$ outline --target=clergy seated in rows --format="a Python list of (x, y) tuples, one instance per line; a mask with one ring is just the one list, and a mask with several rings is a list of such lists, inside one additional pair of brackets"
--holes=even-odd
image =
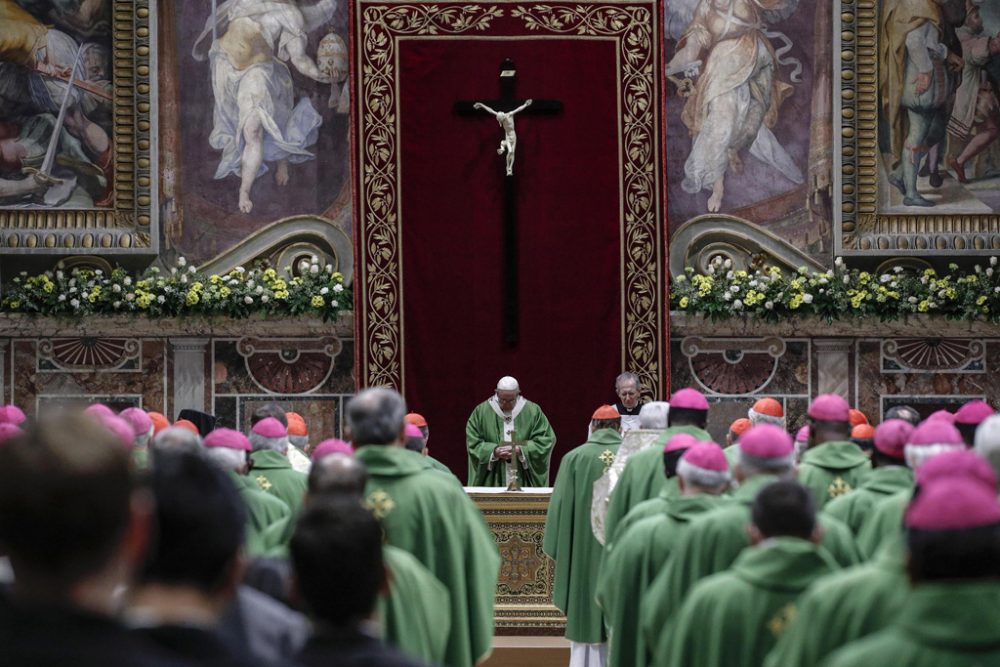
[[(698, 443), (695, 437), (686, 433), (679, 433), (671, 438), (662, 449), (662, 469), (666, 484), (657, 496), (639, 503), (634, 507), (619, 521), (615, 531), (616, 537), (622, 536), (633, 525), (648, 517), (662, 515), (671, 502), (680, 496), (680, 481), (677, 474), (677, 467), (682, 457), (689, 448)], [(606, 549), (610, 549), (615, 542), (611, 540), (606, 540)]]
[(904, 447), (914, 428), (910, 423), (898, 419), (884, 421), (874, 431), (874, 446), (871, 459), (873, 470), (860, 487), (831, 501), (824, 510), (827, 514), (840, 520), (847, 525), (855, 536), (859, 534), (865, 519), (871, 515), (876, 505), (894, 494), (911, 489), (913, 484), (913, 472), (907, 467), (904, 457)]
[(306, 486), (306, 475), (293, 468), (288, 457), (290, 446), (286, 427), (275, 417), (267, 417), (255, 422), (248, 437), (253, 450), (251, 456), (253, 463), (253, 478), (261, 490), (282, 500), (290, 509), (293, 515), (298, 514)]
[[(895, 540), (883, 547), (870, 562), (821, 578), (801, 597), (795, 617), (767, 658), (766, 667), (793, 665), (800, 667), (815, 667), (838, 648), (886, 628), (900, 615), (906, 603), (909, 590), (906, 571), (907, 559), (904, 540)], [(920, 488), (926, 488), (948, 479), (956, 479), (967, 485), (979, 485), (996, 493), (997, 479), (988, 463), (971, 451), (950, 451), (936, 457), (920, 468), (918, 479)]]
[[(619, 522), (639, 503), (657, 496), (665, 487), (666, 482), (662, 474), (661, 459), (662, 448), (670, 438), (679, 433), (686, 433), (695, 437), (699, 441), (712, 441), (711, 437), (705, 429), (708, 415), (709, 405), (703, 394), (693, 389), (684, 388), (671, 395), (668, 419), (668, 427), (654, 444), (630, 457), (610, 497), (605, 523), (605, 542), (614, 540)], [(667, 492), (673, 496), (675, 492), (668, 488)]]
[(219, 428), (206, 435), (203, 441), (207, 457), (226, 473), (237, 489), (244, 502), (246, 509), (245, 546), (248, 553), (255, 554), (264, 551), (264, 535), (268, 528), (291, 517), (291, 510), (281, 499), (262, 490), (258, 483), (249, 475), (251, 461), (250, 457), (251, 445), (248, 438), (236, 430), (225, 428)]
[(521, 487), (546, 487), (549, 483), (549, 467), (556, 436), (539, 405), (522, 397), (518, 380), (506, 375), (498, 383), (493, 395), (474, 409), (466, 424), (466, 440), (468, 455), (468, 486), (507, 487), (515, 475)]
[[(445, 473), (452, 474), (449, 468), (429, 455), (428, 438), (429, 430), (426, 425), (426, 420), (421, 416), (415, 413), (407, 413), (406, 434), (405, 448), (409, 450), (416, 452), (425, 457), (428, 464), (435, 469)], [(410, 421), (411, 415), (415, 415), (424, 423), (424, 428)]]
[(379, 592), (386, 584), (386, 571), (383, 556), (381, 527), (371, 512), (354, 499), (343, 498), (338, 501), (324, 498), (307, 505), (297, 523), (290, 547), (298, 596), (304, 601), (314, 622), (314, 633), (296, 660), (304, 667), (416, 667), (422, 664), (381, 641), (374, 619)]
[[(651, 647), (655, 645), (668, 621), (679, 609), (684, 598), (701, 579), (731, 567), (743, 549), (750, 545), (746, 527), (749, 522), (753, 500), (761, 489), (777, 480), (794, 478), (794, 448), (791, 436), (781, 428), (770, 424), (762, 424), (748, 430), (739, 440), (740, 454), (733, 473), (739, 485), (732, 494), (733, 502), (698, 517), (674, 545), (670, 560), (649, 586), (641, 602), (641, 622), (646, 641)], [(822, 529), (822, 545), (842, 567), (858, 564), (860, 558), (850, 530), (842, 523), (821, 513), (817, 519)]]
[[(646, 667), (648, 655), (644, 637), (639, 628), (639, 603), (646, 588), (670, 556), (672, 547), (694, 519), (702, 514), (725, 504), (728, 500), (724, 495), (731, 487), (728, 463), (720, 447), (714, 443), (701, 442), (680, 450), (682, 454), (678, 463), (665, 453), (665, 466), (675, 469), (679, 496), (661, 505), (658, 512), (645, 517), (629, 527), (621, 526), (615, 545), (606, 545), (600, 569), (596, 598), (604, 614), (609, 636), (608, 662), (615, 667)], [(692, 436), (680, 433), (670, 441)]]
[(641, 428), (639, 415), (644, 404), (641, 399), (640, 379), (636, 374), (629, 372), (624, 372), (615, 379), (615, 393), (618, 399), (613, 405), (621, 417), (621, 429), (623, 434), (630, 430)]
[(831, 667), (853, 667), (863, 665), (910, 665), (914, 667), (945, 665), (957, 667), (1000, 664), (1000, 541), (1000, 507), (995, 486), (970, 483), (966, 480), (948, 477), (923, 486), (905, 513), (908, 576), (912, 589), (903, 606), (884, 630), (847, 645), (830, 655), (825, 664)]
[(389, 389), (373, 388), (360, 393), (348, 403), (347, 416), (357, 449), (355, 456), (367, 469), (369, 477), (365, 492), (365, 503), (382, 523), (386, 543), (408, 552), (418, 560), (448, 589), (451, 626), (443, 664), (452, 667), (470, 667), (487, 654), (492, 645), (494, 600), (500, 562), (496, 543), (479, 510), (455, 479), (433, 469), (422, 455), (404, 449), (406, 404), (398, 393)]
[(606, 651), (606, 638), (603, 615), (593, 599), (602, 549), (591, 528), (591, 508), (594, 483), (609, 467), (621, 442), (620, 417), (611, 405), (603, 405), (592, 414), (590, 439), (569, 452), (562, 460), (551, 497), (544, 532), (543, 551), (555, 561), (553, 603), (567, 616), (565, 636), (571, 643), (570, 667), (603, 664)]
[(843, 398), (835, 394), (817, 395), (808, 408), (809, 428), (809, 445), (802, 455), (798, 473), (798, 480), (813, 492), (819, 509), (823, 509), (827, 503), (859, 487), (868, 475), (871, 468), (869, 458), (858, 445), (850, 441), (850, 407)]
[[(428, 663), (439, 664), (443, 662), (450, 630), (449, 591), (416, 558), (407, 552), (387, 544), (382, 550), (388, 578), (379, 596), (377, 618), (380, 623), (380, 636), (409, 656)], [(326, 453), (319, 447), (308, 477), (307, 493), (303, 501), (304, 508), (318, 502), (347, 500), (362, 504), (368, 479), (367, 469), (348, 452), (334, 451)], [(251, 571), (256, 581), (281, 580), (278, 591), (279, 596), (291, 587), (290, 570), (287, 565), (289, 547), (295, 528), (295, 518), (277, 522), (266, 535), (267, 554), (252, 561)]]
[(132, 630), (174, 657), (196, 665), (241, 667), (260, 664), (247, 654), (245, 647), (228, 641), (219, 631), (221, 617), (235, 597), (243, 570), (241, 551), (246, 513), (241, 497), (228, 477), (198, 451), (159, 452), (149, 475), (155, 510), (156, 539), (152, 541), (136, 585), (129, 597), (125, 617)]
[[(865, 520), (858, 535), (858, 547), (865, 558), (873, 558), (883, 546), (901, 539), (904, 513), (912, 497), (912, 489), (908, 488), (887, 498), (876, 506), (873, 511)], [(965, 450), (965, 445), (961, 435), (955, 427), (945, 419), (938, 418), (926, 420), (912, 431), (904, 447), (904, 455), (907, 465), (919, 476), (920, 468), (937, 456), (946, 452)]]
[(742, 551), (729, 569), (700, 581), (692, 590), (653, 648), (652, 664), (664, 667), (758, 667), (795, 614), (797, 597), (812, 583), (822, 576), (838, 570), (839, 566), (818, 544), (822, 530), (817, 523), (815, 505), (810, 491), (796, 481), (774, 481), (760, 490), (753, 502), (749, 532), (752, 545)]
[(0, 541), (13, 569), (14, 583), (0, 594), (0, 663), (6, 667), (106, 667), (110, 665), (122, 667), (185, 665), (143, 638), (131, 633), (115, 618), (120, 590), (130, 585), (151, 536), (151, 503), (147, 493), (134, 487), (130, 474), (128, 453), (114, 435), (88, 416), (56, 416), (32, 427), (0, 446)]

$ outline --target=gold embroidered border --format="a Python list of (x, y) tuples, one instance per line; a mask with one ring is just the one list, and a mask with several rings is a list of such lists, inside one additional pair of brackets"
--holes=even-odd
[(0, 209), (0, 254), (78, 254), (83, 250), (97, 253), (150, 254), (158, 251), (157, 177), (155, 105), (156, 95), (155, 37), (156, 29), (156, 4), (147, 0), (113, 0), (111, 9), (112, 127), (115, 202), (113, 207), (85, 209)]
[[(397, 129), (394, 62), (397, 36), (486, 32), (507, 10), (497, 4), (429, 5), (402, 4), (360, 5), (355, 30), (358, 129), (357, 164), (359, 171), (359, 266), (359, 377), (365, 386), (387, 385), (402, 388), (404, 380), (402, 357), (402, 289), (399, 235)], [(667, 342), (662, 285), (664, 249), (661, 196), (659, 108), (659, 25), (654, 2), (627, 5), (575, 3), (571, 5), (515, 5), (508, 15), (520, 20), (526, 30), (536, 34), (616, 37), (620, 46), (622, 177), (622, 291), (621, 316), (623, 340), (622, 367), (637, 372), (652, 396), (660, 396), (665, 389), (665, 358)]]
[(839, 187), (836, 194), (839, 204), (834, 229), (836, 254), (864, 256), (893, 255), (949, 255), (973, 253), (994, 254), (1000, 247), (1000, 214), (935, 214), (931, 208), (924, 214), (888, 214), (880, 211), (878, 164), (881, 159), (878, 144), (879, 104), (879, 0), (841, 0), (835, 7), (835, 70), (838, 74), (840, 128), (835, 128), (835, 151), (840, 152)]

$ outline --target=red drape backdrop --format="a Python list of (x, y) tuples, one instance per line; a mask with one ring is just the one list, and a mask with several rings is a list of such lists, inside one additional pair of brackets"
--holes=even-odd
[[(409, 408), (425, 415), (431, 427), (430, 451), (466, 481), (465, 422), (474, 406), (488, 397), (501, 375), (517, 376), (525, 396), (541, 405), (558, 435), (550, 481), (563, 454), (584, 441), (591, 412), (601, 403), (614, 401), (613, 379), (621, 370), (621, 287), (622, 225), (618, 49), (613, 41), (548, 38), (532, 40), (472, 39), (464, 37), (445, 39), (401, 39), (398, 52), (400, 154), (404, 386)], [(517, 64), (517, 96), (562, 100), (565, 110), (556, 116), (518, 116), (516, 162), (520, 280), (520, 345), (505, 347), (502, 336), (502, 300), (503, 158), (496, 154), (502, 131), (491, 115), (461, 116), (451, 110), (456, 100), (489, 100), (499, 97), (499, 65), (508, 56)]]

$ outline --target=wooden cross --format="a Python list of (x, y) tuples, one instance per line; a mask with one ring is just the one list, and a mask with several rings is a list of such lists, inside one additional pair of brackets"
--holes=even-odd
[[(503, 335), (506, 344), (516, 346), (519, 339), (518, 298), (518, 256), (516, 214), (516, 183), (514, 173), (509, 173), (507, 158), (499, 161), (504, 179), (504, 239), (503, 243), (504, 275)], [(500, 80), (501, 94), (498, 100), (470, 101), (459, 101), (454, 104), (455, 112), (464, 115), (473, 115), (496, 122), (482, 108), (483, 104), (498, 112), (510, 112), (518, 109), (530, 100), (518, 100), (514, 92), (516, 71), (513, 61), (507, 57), (500, 67)], [(560, 112), (563, 107), (561, 101), (532, 99), (518, 114), (551, 114)]]

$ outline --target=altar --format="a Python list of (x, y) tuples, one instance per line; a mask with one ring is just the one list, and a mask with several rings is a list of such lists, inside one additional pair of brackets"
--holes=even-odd
[(480, 509), (496, 540), (501, 558), (501, 564), (496, 594), (495, 613), (495, 634), (500, 635), (562, 635), (566, 618), (552, 603), (554, 579), (554, 562), (542, 552), (545, 522), (552, 491), (550, 487), (526, 488), (518, 492), (509, 492), (502, 487), (466, 487), (466, 491)]

